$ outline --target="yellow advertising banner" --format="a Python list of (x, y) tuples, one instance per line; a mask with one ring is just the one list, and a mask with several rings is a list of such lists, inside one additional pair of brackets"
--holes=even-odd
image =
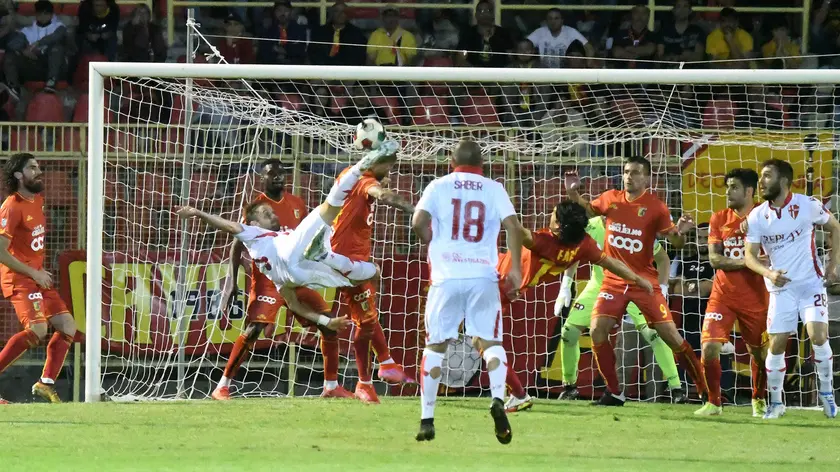
[[(806, 193), (806, 170), (808, 166), (809, 152), (802, 149), (808, 133), (794, 134), (778, 134), (722, 135), (719, 140), (724, 143), (752, 141), (755, 145), (712, 144), (690, 148), (682, 157), (682, 195), (683, 211), (693, 216), (698, 223), (708, 222), (713, 213), (726, 208), (726, 194), (725, 173), (736, 168), (749, 168), (760, 172), (761, 163), (772, 158), (780, 159), (790, 162), (793, 167), (795, 176), (793, 191), (799, 193)], [(832, 151), (828, 150), (810, 152), (813, 161), (814, 175), (813, 196), (820, 197), (830, 195), (832, 190)], [(830, 134), (817, 135), (816, 149), (832, 149), (834, 137)]]

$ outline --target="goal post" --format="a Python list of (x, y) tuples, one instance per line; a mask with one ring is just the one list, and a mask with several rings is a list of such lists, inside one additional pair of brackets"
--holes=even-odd
[[(85, 302), (85, 401), (99, 401), (102, 396), (137, 399), (204, 398), (224, 366), (229, 346), (243, 320), (217, 319), (218, 292), (225, 277), (228, 239), (193, 225), (178, 225), (170, 206), (186, 200), (234, 219), (255, 188), (253, 173), (260, 161), (273, 156), (290, 165), (288, 189), (298, 189), (310, 208), (321, 201), (335, 173), (351, 162), (351, 134), (355, 124), (342, 121), (341, 91), (352, 82), (379, 114), (390, 135), (402, 143), (401, 159), (392, 179), (397, 190), (416, 202), (426, 182), (448, 171), (447, 155), (462, 136), (477, 138), (489, 157), (490, 177), (504, 180), (527, 227), (545, 226), (552, 206), (560, 200), (562, 170), (580, 169), (591, 195), (615, 185), (615, 165), (630, 154), (647, 156), (654, 162), (654, 187), (675, 213), (685, 211), (707, 217), (720, 206), (720, 169), (756, 164), (763, 156), (790, 157), (799, 177), (812, 168), (818, 182), (813, 193), (827, 199), (837, 190), (833, 157), (839, 147), (830, 129), (836, 112), (820, 105), (825, 89), (840, 85), (840, 70), (481, 69), (428, 67), (370, 67), (92, 62), (89, 66), (88, 194)], [(423, 329), (419, 314), (422, 303), (422, 250), (401, 214), (378, 208), (374, 225), (373, 259), (389, 263), (378, 308), (395, 354), (411, 373), (416, 370)], [(514, 340), (514, 367), (530, 390), (553, 389), (559, 384), (558, 322), (551, 313), (559, 283), (537, 288), (515, 307), (506, 328)], [(291, 323), (287, 330), (261, 337), (266, 350), (258, 365), (244, 364), (243, 390), (249, 395), (314, 394), (323, 374), (313, 333)], [(484, 389), (475, 373), (481, 361), (463, 340), (448, 349), (447, 385), (459, 394)], [(543, 113), (557, 112), (558, 119), (521, 121), (515, 111), (502, 112), (502, 106), (527, 108), (534, 103), (512, 96), (541, 87), (554, 99)], [(653, 367), (642, 343), (625, 358), (639, 363), (627, 377), (640, 398), (655, 398), (657, 393), (643, 393), (652, 383)], [(350, 336), (342, 337), (342, 379), (354, 378)], [(737, 108), (769, 110), (759, 124), (749, 119), (740, 123)], [(568, 89), (579, 85), (600, 89), (585, 102)], [(195, 105), (195, 119), (184, 119), (184, 101)], [(743, 358), (737, 358), (729, 372), (743, 371)], [(473, 100), (471, 88), (481, 88), (481, 100)], [(332, 291), (327, 300), (345, 309)], [(717, 90), (727, 96), (713, 107)], [(707, 98), (685, 97), (685, 89)], [(393, 394), (413, 394), (413, 390), (389, 390)], [(307, 350), (296, 342), (308, 338)], [(240, 271), (240, 289), (247, 277)], [(587, 376), (596, 376), (590, 362)], [(322, 112), (331, 106), (338, 115)]]

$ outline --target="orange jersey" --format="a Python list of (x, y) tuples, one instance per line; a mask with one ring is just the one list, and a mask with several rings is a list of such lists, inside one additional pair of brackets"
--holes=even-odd
[[(284, 191), (282, 198), (278, 201), (273, 200), (262, 192), (254, 200), (254, 202), (265, 202), (269, 204), (277, 217), (282, 231), (289, 230), (296, 228), (300, 222), (308, 213), (306, 205), (302, 199), (294, 195)], [(252, 271), (251, 298), (252, 300), (260, 294), (272, 294), (277, 291), (273, 283), (264, 274), (263, 275), (252, 261)], [(244, 224), (245, 215), (243, 206), (242, 219)]]
[[(577, 246), (567, 246), (560, 243), (547, 228), (532, 232), (533, 242), (532, 249), (522, 247), (521, 261), (523, 276), (522, 284), (520, 290), (535, 286), (541, 283), (546, 283), (558, 280), (565, 270), (576, 262), (596, 264), (602, 261), (606, 256), (594, 240), (588, 234)], [(510, 252), (500, 255), (497, 270), (502, 278), (509, 272), (512, 264)]]
[[(332, 245), (333, 251), (346, 256), (353, 260), (368, 261), (371, 257), (371, 243), (373, 222), (375, 206), (375, 199), (368, 195), (368, 190), (373, 187), (379, 185), (379, 181), (370, 174), (366, 172), (354, 186), (346, 198), (341, 210), (333, 224)], [(341, 175), (348, 171), (344, 170)]]
[[(731, 271), (717, 270), (714, 279), (710, 300), (732, 307), (747, 307), (760, 310), (768, 306), (769, 296), (762, 277), (749, 269), (745, 268), (739, 270)], [(745, 235), (741, 229), (741, 225), (746, 219), (749, 212), (740, 217), (734, 210), (728, 208), (712, 214), (709, 224), (709, 234), (708, 241), (710, 245), (721, 245), (721, 252), (725, 257), (735, 259), (743, 259), (745, 251)]]
[[(10, 254), (31, 268), (39, 270), (43, 269), (45, 249), (46, 221), (44, 210), (44, 198), (40, 195), (35, 195), (34, 200), (28, 200), (19, 194), (15, 193), (7, 197), (0, 208), (0, 235), (10, 240), (9, 250)], [(0, 265), (0, 283), (4, 297), (12, 296), (15, 286), (21, 285), (24, 281), (33, 282), (29, 277), (16, 273), (4, 265)]]
[[(659, 234), (671, 230), (674, 226), (669, 212), (665, 204), (655, 195), (647, 191), (633, 201), (628, 201), (624, 191), (610, 190), (603, 193), (591, 203), (593, 210), (599, 215), (605, 216), (605, 251), (606, 255), (620, 260), (630, 268), (632, 272), (644, 277), (654, 285), (658, 285), (658, 273), (653, 264), (654, 244)], [(626, 285), (627, 282), (607, 270), (604, 280), (605, 284), (617, 284)]]

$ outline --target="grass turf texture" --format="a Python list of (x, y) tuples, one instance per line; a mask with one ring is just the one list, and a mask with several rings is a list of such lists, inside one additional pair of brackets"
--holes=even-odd
[(61, 404), (19, 404), (0, 407), (0, 456), (3, 470), (84, 470), (88, 471), (155, 470), (248, 471), (271, 470), (407, 471), (614, 470), (676, 471), (743, 470), (840, 470), (840, 421), (827, 420), (820, 411), (791, 411), (782, 419), (771, 423), (752, 418), (750, 408), (727, 408), (721, 418), (697, 418), (691, 413), (700, 405), (676, 406), (631, 403), (623, 408), (609, 409), (589, 406), (586, 402), (539, 401), (532, 411), (510, 415), (514, 434), (512, 445), (502, 446), (494, 439), (488, 399), (439, 399), (434, 442), (418, 444), (413, 437), (419, 425), (419, 400), (385, 398), (382, 405), (370, 406), (351, 400), (289, 399), (139, 403)]

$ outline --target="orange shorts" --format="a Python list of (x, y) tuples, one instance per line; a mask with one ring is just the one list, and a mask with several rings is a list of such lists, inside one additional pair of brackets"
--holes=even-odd
[[(251, 298), (247, 310), (247, 323), (276, 324), (277, 315), (281, 307), (286, 305), (285, 300), (281, 297), (277, 291), (271, 291), (267, 290), (260, 294), (251, 294)], [(329, 307), (319, 292), (307, 287), (298, 287), (295, 291), (300, 302), (308, 306), (314, 311), (320, 313), (325, 313), (329, 312)], [(292, 313), (301, 324), (305, 326), (312, 325), (308, 320)]]
[(342, 288), (340, 298), (342, 302), (348, 304), (351, 320), (358, 327), (364, 324), (378, 322), (378, 315), (375, 294), (376, 288), (372, 282), (366, 282), (358, 286)]
[(720, 302), (710, 301), (707, 307), (702, 328), (701, 343), (714, 342), (725, 343), (730, 341), (730, 335), (737, 320), (741, 336), (747, 345), (754, 348), (759, 348), (767, 342), (768, 337), (766, 331), (768, 310), (739, 310), (728, 307)]
[(593, 310), (593, 318), (600, 317), (607, 317), (614, 318), (618, 323), (623, 318), (627, 310), (627, 306), (632, 302), (638, 307), (649, 325), (673, 321), (668, 304), (661, 292), (655, 288), (653, 294), (649, 294), (641, 288), (634, 285), (611, 285), (603, 284)]
[(42, 323), (46, 323), (48, 319), (54, 316), (70, 312), (56, 290), (26, 287), (24, 288), (16, 288), (10, 298), (12, 304), (20, 322), (24, 329), (28, 329), (33, 324)]

